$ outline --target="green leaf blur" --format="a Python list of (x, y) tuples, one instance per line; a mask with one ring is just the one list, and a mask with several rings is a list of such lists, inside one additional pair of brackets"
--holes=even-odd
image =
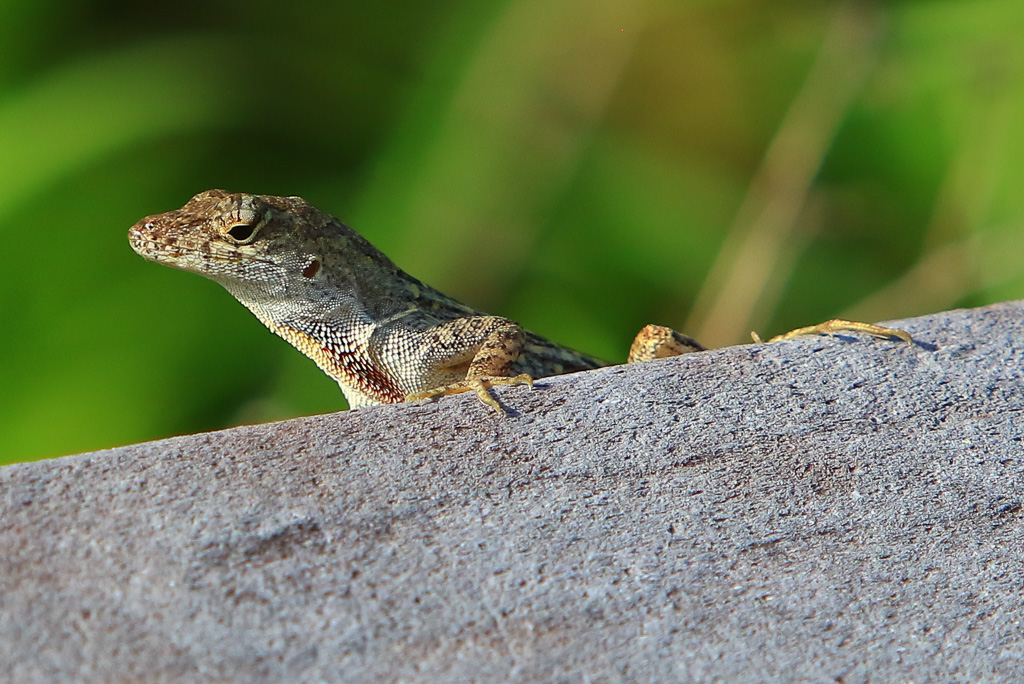
[(548, 337), (612, 360), (622, 360), (635, 331), (649, 321), (677, 327), (713, 346), (746, 342), (749, 329), (768, 335), (838, 316), (880, 320), (1024, 297), (1024, 4), (1019, 0), (813, 1), (785, 0), (454, 0), (442, 3), (129, 2), (6, 0), (0, 27), (0, 228), (5, 258), (0, 278), (0, 463), (50, 457), (174, 435), (345, 408), (337, 386), (210, 281), (143, 261), (127, 246), (126, 229), (142, 216), (174, 209), (205, 188), (303, 196), (352, 225), (412, 274), (479, 308), (512, 318)]

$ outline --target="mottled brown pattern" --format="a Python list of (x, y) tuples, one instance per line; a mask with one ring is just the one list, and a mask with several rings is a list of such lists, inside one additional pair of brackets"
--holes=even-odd
[(631, 346), (628, 358), (630, 363), (668, 357), (706, 350), (697, 341), (676, 331), (666, 327), (649, 324), (638, 333)]

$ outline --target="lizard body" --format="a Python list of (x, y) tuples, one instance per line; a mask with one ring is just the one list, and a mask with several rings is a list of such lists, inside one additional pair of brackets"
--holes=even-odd
[[(298, 197), (273, 197), (212, 190), (198, 194), (180, 209), (142, 219), (128, 231), (132, 249), (147, 259), (200, 274), (221, 284), (269, 328), (305, 354), (340, 385), (351, 407), (400, 402), (411, 396), (417, 398), (474, 389), (488, 405), (499, 408), (485, 388), (494, 384), (531, 383), (532, 379), (601, 367), (607, 363), (527, 331), (511, 320), (483, 313), (443, 294), (406, 273), (355, 231)], [(703, 349), (693, 341), (675, 333), (688, 352)]]
[[(536, 335), (508, 319), (487, 314), (445, 295), (407, 274), (354, 230), (299, 197), (277, 197), (210, 190), (196, 195), (180, 209), (140, 219), (129, 231), (129, 243), (139, 255), (165, 265), (197, 273), (221, 284), (265, 325), (317, 363), (340, 386), (352, 408), (473, 391), (493, 409), (503, 411), (487, 389), (493, 385), (532, 384), (532, 379), (598, 368), (608, 363)], [(649, 324), (635, 337), (628, 359), (629, 363), (705, 350), (698, 342), (669, 328)], [(781, 335), (770, 341), (804, 335), (851, 331), (912, 341), (907, 333), (864, 323), (834, 320)]]

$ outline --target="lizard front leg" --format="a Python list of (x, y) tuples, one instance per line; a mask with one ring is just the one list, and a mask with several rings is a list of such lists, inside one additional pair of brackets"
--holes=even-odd
[(489, 316), (480, 316), (455, 320), (426, 332), (437, 340), (433, 348), (442, 352), (430, 361), (433, 366), (460, 373), (465, 368), (464, 379), (408, 394), (404, 400), (412, 401), (469, 391), (474, 391), (481, 400), (499, 413), (504, 412), (487, 388), (497, 385), (533, 384), (533, 378), (527, 374), (511, 375), (515, 363), (523, 349), (526, 338), (525, 331), (517, 324), (504, 318)]

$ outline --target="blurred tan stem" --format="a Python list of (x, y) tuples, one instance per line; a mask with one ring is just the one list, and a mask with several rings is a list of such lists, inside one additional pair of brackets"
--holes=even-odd
[(809, 191), (845, 115), (872, 70), (876, 55), (874, 40), (877, 22), (875, 13), (861, 2), (840, 2), (812, 68), (772, 140), (742, 202), (721, 249), (707, 277), (684, 329), (711, 347), (737, 343), (767, 319), (790, 272), (800, 247), (799, 219), (807, 203)]

